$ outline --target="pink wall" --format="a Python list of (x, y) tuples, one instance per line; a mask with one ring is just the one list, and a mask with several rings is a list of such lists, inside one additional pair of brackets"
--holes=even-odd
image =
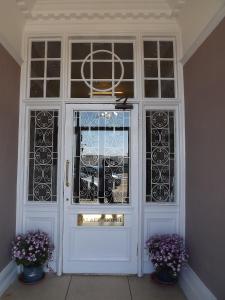
[(0, 209), (1, 213), (0, 222), (0, 271), (10, 262), (10, 247), (11, 241), (15, 234), (16, 208), (16, 183), (17, 161), (18, 137), (19, 98), (20, 67), (4, 48), (0, 45)]
[(225, 197), (225, 18), (221, 23), (184, 66), (185, 103), (186, 107), (186, 143), (187, 151), (186, 164), (187, 168), (186, 205), (186, 230), (187, 242), (190, 252), (190, 264), (192, 268), (198, 275), (205, 284), (214, 294), (220, 300), (225, 299)]

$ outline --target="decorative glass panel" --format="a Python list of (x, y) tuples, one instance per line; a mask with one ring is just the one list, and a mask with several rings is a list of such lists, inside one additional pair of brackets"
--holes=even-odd
[(129, 203), (129, 140), (130, 118), (130, 112), (114, 111), (83, 111), (79, 112), (74, 112), (74, 160), (73, 164), (74, 168), (73, 173), (73, 203), (90, 204), (125, 204)]
[(175, 133), (174, 111), (147, 111), (146, 114), (146, 202), (175, 202), (175, 147), (174, 143)]
[(57, 148), (58, 136), (58, 111), (53, 111), (43, 110), (41, 111), (31, 111), (30, 116), (30, 137), (29, 160), (29, 178), (28, 197), (28, 201), (34, 201), (55, 202), (57, 199), (57, 164), (58, 152)]
[(174, 56), (174, 43), (171, 41), (144, 41), (144, 85), (145, 89), (144, 92), (146, 98), (166, 98), (170, 99), (176, 97), (175, 90), (175, 79)]
[(124, 226), (124, 214), (78, 214), (77, 219), (77, 225), (80, 226)]
[(134, 66), (133, 47), (133, 43), (129, 42), (102, 42), (73, 42), (71, 46), (71, 68), (70, 66), (71, 74), (71, 90), (70, 94), (71, 98), (77, 98), (108, 97), (127, 97), (134, 98)]
[(34, 98), (56, 98), (60, 97), (60, 89), (61, 67), (61, 41), (49, 41), (45, 40), (43, 41), (31, 41), (30, 72), (29, 77), (30, 75), (29, 97)]

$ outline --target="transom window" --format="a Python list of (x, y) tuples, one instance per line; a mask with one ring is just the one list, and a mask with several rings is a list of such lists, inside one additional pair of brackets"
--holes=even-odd
[(29, 94), (30, 98), (56, 98), (60, 97), (60, 88), (61, 66), (61, 41), (41, 41), (32, 41), (31, 45), (30, 54), (30, 59), (29, 82)]
[[(68, 66), (63, 66), (65, 71), (68, 67), (69, 72), (68, 77), (61, 73), (62, 64), (65, 64), (66, 59), (62, 61), (61, 41), (52, 39), (34, 39), (30, 44), (28, 72), (28, 98), (61, 98), (61, 86), (65, 84), (68, 88), (68, 97), (76, 99), (81, 98), (91, 99), (108, 97), (113, 99), (121, 97), (136, 98), (141, 99), (141, 94), (147, 99), (163, 99), (167, 100), (176, 98), (176, 71), (175, 44), (173, 40), (159, 40), (145, 38), (143, 42), (143, 61), (141, 61), (141, 54), (137, 59), (138, 66), (141, 66), (143, 77), (136, 74), (135, 63), (135, 42), (131, 40), (94, 40), (90, 41), (84, 40), (76, 40), (68, 41), (70, 50)], [(144, 91), (135, 91), (136, 78), (143, 78), (142, 86)], [(62, 78), (68, 78), (68, 82), (62, 82)]]
[(174, 56), (174, 45), (173, 41), (163, 41), (149, 40), (144, 42), (144, 94), (146, 98), (175, 98), (175, 79)]
[(71, 98), (89, 98), (105, 96), (116, 97), (126, 96), (127, 97), (134, 98), (134, 57), (133, 42), (72, 42), (71, 45), (70, 86), (70, 94)]

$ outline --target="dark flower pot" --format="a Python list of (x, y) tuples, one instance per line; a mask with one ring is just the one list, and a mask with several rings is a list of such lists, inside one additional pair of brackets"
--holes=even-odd
[(23, 272), (21, 278), (22, 281), (27, 284), (32, 284), (37, 282), (41, 280), (44, 276), (43, 266), (24, 266), (23, 268)]
[(151, 275), (152, 280), (162, 285), (173, 285), (177, 283), (178, 279), (178, 277), (174, 277), (169, 271), (165, 270), (161, 270), (153, 273)]

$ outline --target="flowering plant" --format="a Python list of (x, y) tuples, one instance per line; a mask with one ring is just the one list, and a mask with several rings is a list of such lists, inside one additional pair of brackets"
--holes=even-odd
[(29, 232), (24, 235), (21, 234), (16, 236), (15, 240), (13, 241), (12, 252), (12, 257), (18, 265), (29, 266), (38, 266), (42, 265), (46, 262), (51, 259), (54, 247), (50, 242), (49, 236), (45, 232), (36, 231), (34, 232)]
[(147, 247), (149, 251), (149, 255), (156, 271), (156, 272), (165, 271), (169, 273), (172, 277), (177, 277), (181, 269), (182, 265), (186, 263), (188, 258), (188, 255), (185, 249), (183, 238), (176, 234), (169, 235), (168, 233), (163, 235), (155, 235), (150, 238), (146, 243)]

